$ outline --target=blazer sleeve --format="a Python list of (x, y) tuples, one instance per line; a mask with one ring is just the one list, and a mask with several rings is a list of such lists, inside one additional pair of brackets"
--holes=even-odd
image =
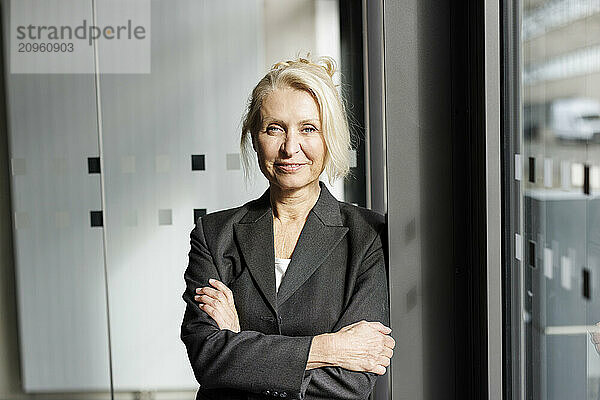
[(216, 322), (198, 306), (194, 299), (196, 287), (208, 286), (208, 278), (221, 279), (207, 245), (200, 217), (190, 235), (191, 247), (189, 254), (189, 263), (184, 275), (186, 287), (182, 297), (186, 304), (186, 308), (181, 328), (181, 339), (185, 345), (194, 374), (201, 387), (209, 389), (227, 388), (266, 394), (270, 392), (285, 393), (287, 398), (302, 399), (310, 379), (306, 376), (305, 371), (313, 336), (297, 336), (269, 335), (254, 331), (242, 331), (238, 333), (225, 329), (221, 331)]
[[(348, 325), (362, 320), (379, 321), (389, 327), (389, 302), (387, 260), (387, 226), (384, 223), (364, 257), (356, 282), (352, 297), (347, 308), (337, 322), (333, 330), (334, 332)], [(368, 398), (379, 375), (373, 373), (352, 371), (338, 367), (322, 367), (308, 371), (311, 377), (306, 393), (310, 398), (321, 399), (332, 399), (363, 400)]]

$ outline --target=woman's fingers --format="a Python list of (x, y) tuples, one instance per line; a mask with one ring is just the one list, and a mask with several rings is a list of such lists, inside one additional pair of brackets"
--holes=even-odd
[(381, 332), (385, 334), (387, 334), (391, 333), (392, 329), (386, 326), (380, 322), (378, 321), (370, 322), (370, 324), (376, 329)]
[(393, 355), (393, 351), (392, 349), (388, 347), (384, 347), (381, 354), (389, 359), (390, 357), (391, 359)]
[(233, 299), (233, 293), (221, 282), (211, 279), (210, 282), (216, 288), (208, 287), (209, 286), (196, 288), (196, 294), (193, 299), (200, 303), (199, 307), (207, 313), (218, 325), (220, 329), (228, 329), (236, 332), (240, 332), (239, 320)]
[[(197, 301), (203, 304), (206, 304), (213, 308), (221, 317), (221, 321), (230, 320), (236, 320), (237, 318), (236, 312), (235, 308), (229, 306), (229, 304), (220, 302), (220, 301), (206, 295), (195, 295), (196, 301)], [(228, 325), (219, 324), (220, 327)]]
[(218, 290), (208, 287), (204, 287), (197, 290), (197, 294), (202, 295), (206, 295), (216, 300), (220, 300), (221, 301), (226, 302), (227, 300), (224, 294)]
[(390, 365), (390, 359), (386, 357), (382, 356), (381, 355), (378, 359), (378, 365), (382, 365), (382, 366), (386, 367)]
[(215, 287), (222, 292), (230, 303), (234, 303), (233, 293), (232, 292), (225, 284), (218, 280), (214, 279), (209, 279), (209, 283)]
[(384, 345), (389, 348), (392, 349), (395, 347), (395, 341), (390, 335), (384, 337)]
[(209, 287), (204, 287), (197, 290), (197, 293), (204, 295), (206, 295), (216, 300), (224, 303), (225, 304), (233, 304), (222, 291)]
[(378, 374), (378, 375), (382, 375), (386, 373), (386, 369), (385, 367), (381, 365), (377, 365), (372, 372)]
[(200, 303), (207, 304), (216, 309), (220, 306), (218, 300), (210, 296), (204, 295), (196, 295), (194, 299)]
[(214, 298), (220, 301), (230, 303), (228, 304), (235, 305), (234, 301), (233, 292), (225, 285), (221, 282), (217, 280), (213, 279), (209, 279), (209, 283), (215, 287), (215, 288), (210, 287), (206, 286), (207, 287), (196, 288), (196, 294), (205, 294)]
[(377, 360), (375, 366), (371, 368), (371, 372), (381, 375), (385, 374), (387, 370), (387, 368), (390, 364), (390, 360), (389, 358), (384, 356), (381, 356), (377, 358)]

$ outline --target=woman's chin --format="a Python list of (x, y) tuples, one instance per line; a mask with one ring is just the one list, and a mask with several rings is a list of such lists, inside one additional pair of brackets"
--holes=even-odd
[(294, 177), (289, 175), (285, 176), (281, 176), (277, 175), (275, 181), (280, 188), (284, 190), (290, 190), (299, 189), (304, 187), (308, 185), (313, 181), (305, 178), (299, 177)]

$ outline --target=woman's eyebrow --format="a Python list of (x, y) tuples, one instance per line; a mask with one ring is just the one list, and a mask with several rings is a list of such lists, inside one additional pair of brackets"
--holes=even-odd
[[(275, 118), (269, 117), (265, 117), (264, 116), (263, 121), (265, 124), (269, 124), (274, 123), (282, 125), (286, 125), (287, 124), (283, 121)], [(317, 125), (321, 122), (320, 121), (316, 119), (306, 119), (298, 122), (299, 126), (300, 125), (308, 123)]]
[(317, 124), (321, 121), (314, 119), (308, 119), (300, 121), (300, 124), (310, 123), (313, 124)]
[(275, 123), (282, 125), (285, 125), (285, 123), (284, 121), (269, 117), (264, 117), (264, 119), (263, 119), (266, 124)]

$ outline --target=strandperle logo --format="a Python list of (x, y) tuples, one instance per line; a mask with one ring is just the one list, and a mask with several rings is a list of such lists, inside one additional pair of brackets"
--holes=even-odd
[(10, 72), (18, 74), (147, 74), (151, 73), (151, 51), (152, 43), (151, 20), (151, 0), (48, 0), (12, 0), (10, 6)]
[(17, 32), (16, 38), (19, 40), (34, 40), (38, 41), (49, 40), (71, 40), (76, 39), (88, 41), (88, 45), (91, 46), (95, 40), (102, 38), (108, 40), (120, 40), (122, 39), (131, 40), (135, 39), (142, 40), (146, 38), (146, 30), (144, 26), (138, 25), (134, 26), (130, 18), (125, 25), (112, 26), (108, 25), (102, 27), (91, 25), (84, 19), (82, 24), (76, 27), (68, 26), (42, 26), (29, 24), (28, 26), (17, 26), (16, 30)]

